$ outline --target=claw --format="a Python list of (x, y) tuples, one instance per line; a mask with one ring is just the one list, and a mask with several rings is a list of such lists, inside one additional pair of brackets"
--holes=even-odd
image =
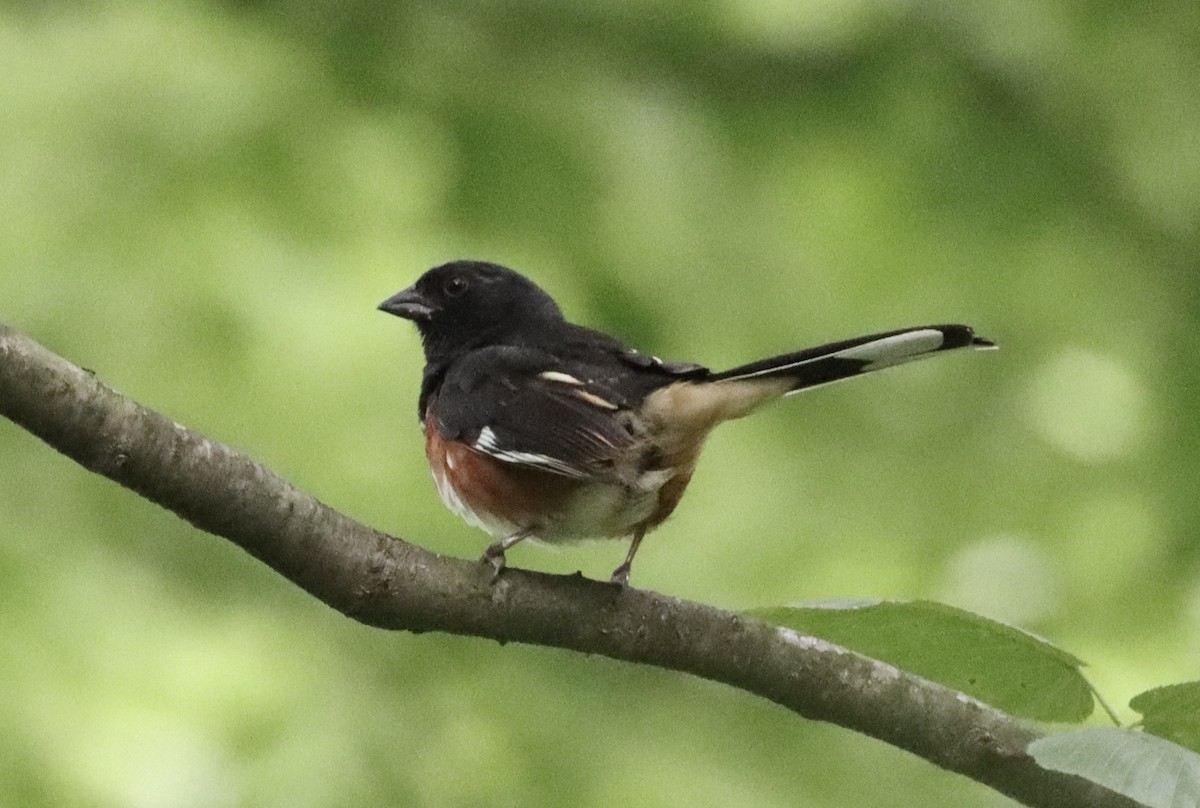
[(488, 563), (493, 567), (492, 581), (494, 582), (505, 568), (506, 564), (505, 553), (509, 548), (528, 537), (532, 532), (528, 529), (523, 529), (487, 547), (480, 561)]
[(631, 569), (631, 565), (627, 562), (620, 565), (612, 574), (610, 579), (610, 583), (623, 587), (628, 586), (628, 581)]
[(636, 554), (642, 540), (645, 534), (645, 529), (643, 526), (634, 534), (629, 551), (624, 561), (612, 574), (610, 579), (611, 583), (624, 587), (628, 585), (632, 562)]
[(497, 543), (487, 547), (480, 561), (489, 564), (493, 569), (491, 581), (494, 582), (505, 568), (506, 564), (505, 551), (506, 549), (503, 543)]

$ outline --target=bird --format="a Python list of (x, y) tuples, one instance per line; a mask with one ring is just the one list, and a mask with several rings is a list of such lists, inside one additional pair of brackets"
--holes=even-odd
[(589, 538), (628, 538), (628, 555), (610, 576), (613, 583), (627, 586), (634, 558), (646, 534), (669, 518), (689, 484), (708, 433), (720, 423), (748, 415), (774, 399), (952, 350), (996, 347), (961, 324), (926, 325), (883, 332), (762, 359), (717, 373), (695, 363), (670, 361), (636, 350), (611, 335), (567, 321), (554, 298), (523, 274), (491, 262), (458, 259), (429, 269), (411, 286), (386, 299), (377, 308), (416, 324), (426, 358), (417, 405), (427, 458), (440, 499), (453, 512), (494, 538), (480, 560), (491, 566), (493, 582), (506, 567), (506, 551), (525, 539), (553, 543)]

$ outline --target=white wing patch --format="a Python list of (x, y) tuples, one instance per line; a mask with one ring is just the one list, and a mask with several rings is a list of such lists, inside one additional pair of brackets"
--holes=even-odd
[(593, 406), (603, 409), (614, 411), (620, 409), (617, 405), (592, 392), (585, 389), (585, 382), (567, 373), (551, 370), (547, 370), (538, 374), (539, 378), (549, 381), (564, 384), (570, 387), (568, 394)]
[(481, 430), (475, 442), (474, 448), (482, 452), (490, 454), (500, 451), (494, 431), (489, 426), (485, 426)]
[(549, 370), (538, 374), (540, 378), (550, 381), (558, 382), (574, 386), (581, 386), (585, 383), (575, 377), (563, 372)]
[(587, 473), (568, 463), (557, 458), (536, 453), (504, 449), (500, 447), (494, 431), (489, 427), (484, 426), (472, 447), (498, 460), (517, 465), (525, 465), (550, 471), (573, 478), (584, 479), (590, 477)]
[(582, 388), (572, 390), (572, 393), (575, 397), (587, 403), (600, 408), (614, 411), (620, 409), (617, 405), (601, 397)]

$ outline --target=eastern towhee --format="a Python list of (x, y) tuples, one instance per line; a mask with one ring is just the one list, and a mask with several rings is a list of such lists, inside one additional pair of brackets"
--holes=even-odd
[(707, 434), (720, 422), (744, 416), (778, 397), (954, 349), (995, 347), (963, 325), (932, 325), (897, 330), (820, 346), (716, 372), (696, 364), (666, 361), (633, 349), (605, 334), (567, 322), (553, 299), (530, 280), (507, 268), (485, 262), (457, 261), (430, 269), (411, 287), (382, 302), (380, 310), (414, 321), (420, 332), (426, 360), (418, 405), (428, 459), (441, 500), (455, 513), (498, 539), (483, 554), (498, 575), (505, 565), (505, 550), (527, 538), (556, 542), (589, 537), (632, 537), (626, 560), (611, 574), (614, 582), (625, 583), (642, 537), (672, 514), (688, 484)]

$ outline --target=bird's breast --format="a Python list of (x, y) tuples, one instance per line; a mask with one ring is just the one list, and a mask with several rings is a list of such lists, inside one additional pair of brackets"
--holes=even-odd
[(539, 469), (502, 461), (460, 442), (444, 439), (433, 424), (427, 424), (425, 431), (427, 456), (438, 493), (446, 507), (474, 526), (498, 538), (526, 532), (536, 539), (552, 542), (594, 538), (627, 536), (639, 530), (652, 528), (667, 518), (677, 503), (691, 475), (691, 469), (653, 469), (642, 472), (630, 480), (602, 479), (582, 480)]

